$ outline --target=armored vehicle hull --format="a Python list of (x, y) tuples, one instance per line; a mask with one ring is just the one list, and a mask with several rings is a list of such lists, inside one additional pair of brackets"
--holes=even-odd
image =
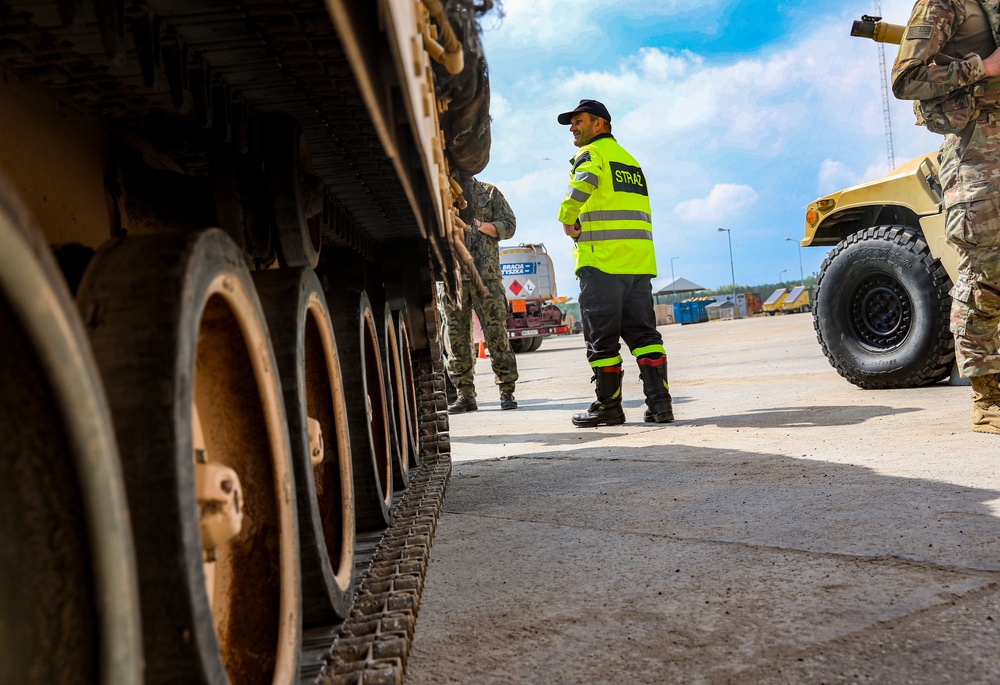
[(362, 678), (402, 679), (432, 535), (451, 464), (434, 283), (460, 288), (463, 183), (485, 166), (489, 154), (488, 87), (477, 19), (492, 2), (419, 0), (246, 2), (233, 1), (0, 2), (0, 462), (0, 683), (241, 683), (358, 682)]

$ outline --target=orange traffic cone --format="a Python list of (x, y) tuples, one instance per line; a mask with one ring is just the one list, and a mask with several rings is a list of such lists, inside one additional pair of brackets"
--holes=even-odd
[(485, 344), (483, 340), (479, 340), (478, 343), (478, 352), (477, 359), (486, 359), (487, 357)]

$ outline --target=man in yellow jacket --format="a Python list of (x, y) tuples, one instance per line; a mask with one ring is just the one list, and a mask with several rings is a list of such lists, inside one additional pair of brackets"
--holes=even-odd
[(647, 406), (643, 419), (647, 422), (665, 423), (674, 421), (667, 377), (667, 360), (660, 333), (656, 329), (651, 282), (656, 273), (650, 206), (646, 179), (637, 161), (617, 143), (611, 132), (611, 115), (601, 102), (584, 99), (574, 110), (558, 115), (559, 124), (568, 125), (579, 150), (572, 161), (568, 191), (560, 207), (558, 219), (563, 224), (564, 232), (575, 241), (575, 270), (580, 282), (580, 307), (588, 359), (596, 385), (597, 400), (586, 411), (573, 415), (574, 426), (585, 427), (622, 424), (626, 420), (621, 404), (622, 374), (620, 340), (624, 340), (638, 364)]

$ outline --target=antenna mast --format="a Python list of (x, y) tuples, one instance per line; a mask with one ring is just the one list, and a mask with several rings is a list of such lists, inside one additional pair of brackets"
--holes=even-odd
[[(889, 104), (890, 103), (886, 64), (884, 43), (878, 41), (878, 47), (880, 70), (881, 92), (886, 142), (887, 159), (890, 171), (895, 168), (893, 136)], [(880, 0), (875, 0), (875, 15), (881, 18), (881, 4)]]

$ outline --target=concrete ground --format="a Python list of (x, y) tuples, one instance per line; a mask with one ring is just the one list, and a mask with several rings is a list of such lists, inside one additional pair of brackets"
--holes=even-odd
[(501, 412), (488, 360), (478, 361), (479, 412), (451, 417), (454, 469), (432, 553), (406, 680), (408, 685), (448, 683), (1000, 683), (1000, 437), (970, 432), (970, 388), (943, 385), (915, 390), (864, 391), (837, 376), (816, 342), (810, 314), (663, 327), (677, 422), (670, 425), (643, 424), (639, 374), (626, 352), (626, 425), (577, 430), (568, 419), (594, 399), (580, 335), (547, 340), (537, 352), (519, 355), (518, 410)]

